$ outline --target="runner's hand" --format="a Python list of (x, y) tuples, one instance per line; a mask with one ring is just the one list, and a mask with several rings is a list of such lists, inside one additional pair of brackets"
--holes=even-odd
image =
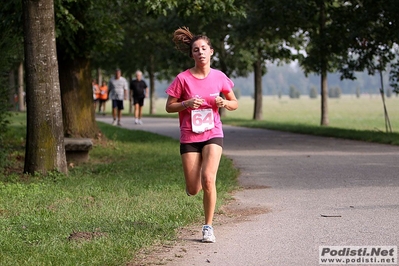
[(194, 98), (188, 101), (189, 102), (189, 106), (193, 109), (197, 109), (201, 106), (204, 101), (204, 99), (198, 98)]
[(217, 107), (225, 107), (225, 101), (222, 97), (218, 96), (215, 98), (215, 100)]

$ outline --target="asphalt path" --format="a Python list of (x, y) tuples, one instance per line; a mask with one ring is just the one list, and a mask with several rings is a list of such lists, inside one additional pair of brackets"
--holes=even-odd
[[(170, 259), (167, 265), (247, 265), (298, 266), (319, 265), (319, 246), (397, 246), (399, 241), (399, 148), (394, 146), (281, 132), (268, 130), (243, 128), (224, 125), (225, 138), (223, 154), (232, 159), (241, 172), (239, 183), (244, 189), (235, 193), (234, 198), (244, 208), (264, 208), (268, 211), (241, 222), (215, 225), (216, 244), (204, 244), (197, 241), (202, 236), (195, 235), (186, 239), (187, 244), (182, 252)], [(132, 118), (122, 117), (123, 128), (147, 131), (179, 139), (178, 119), (169, 118), (143, 118), (144, 125), (135, 125)], [(98, 121), (111, 123), (111, 117), (97, 117)]]

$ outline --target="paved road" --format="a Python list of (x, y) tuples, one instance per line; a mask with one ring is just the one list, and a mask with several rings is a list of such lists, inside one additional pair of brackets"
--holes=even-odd
[[(258, 207), (267, 208), (269, 212), (251, 217), (248, 221), (215, 226), (217, 244), (204, 244), (194, 241), (201, 236), (194, 236), (187, 240), (187, 245), (182, 256), (177, 256), (167, 265), (244, 265), (301, 266), (318, 265), (318, 250), (320, 245), (329, 246), (336, 245), (365, 246), (379, 245), (388, 246), (399, 244), (399, 147), (346, 140), (310, 136), (258, 129), (240, 128), (224, 125), (225, 143), (224, 154), (234, 160), (237, 167), (241, 169), (240, 183), (245, 189), (236, 193), (235, 197), (241, 206), (247, 208)], [(122, 127), (145, 130), (175, 138), (179, 137), (177, 119), (144, 118), (144, 125), (134, 125), (130, 118), (124, 118)], [(98, 118), (99, 121), (112, 122), (109, 118)]]

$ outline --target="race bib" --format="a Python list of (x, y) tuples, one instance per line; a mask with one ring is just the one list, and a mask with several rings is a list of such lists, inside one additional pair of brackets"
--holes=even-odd
[(195, 133), (202, 133), (211, 129), (214, 128), (214, 120), (213, 113), (212, 109), (200, 109), (198, 110), (193, 110), (191, 111), (192, 131)]

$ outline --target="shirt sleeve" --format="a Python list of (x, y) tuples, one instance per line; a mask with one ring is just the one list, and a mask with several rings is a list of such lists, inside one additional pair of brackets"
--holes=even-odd
[(180, 80), (177, 76), (169, 86), (165, 92), (169, 95), (175, 98), (181, 98), (182, 90), (182, 85)]
[(230, 92), (234, 87), (234, 82), (223, 73), (224, 78), (223, 87), (222, 85), (222, 90), (221, 92), (226, 94)]

